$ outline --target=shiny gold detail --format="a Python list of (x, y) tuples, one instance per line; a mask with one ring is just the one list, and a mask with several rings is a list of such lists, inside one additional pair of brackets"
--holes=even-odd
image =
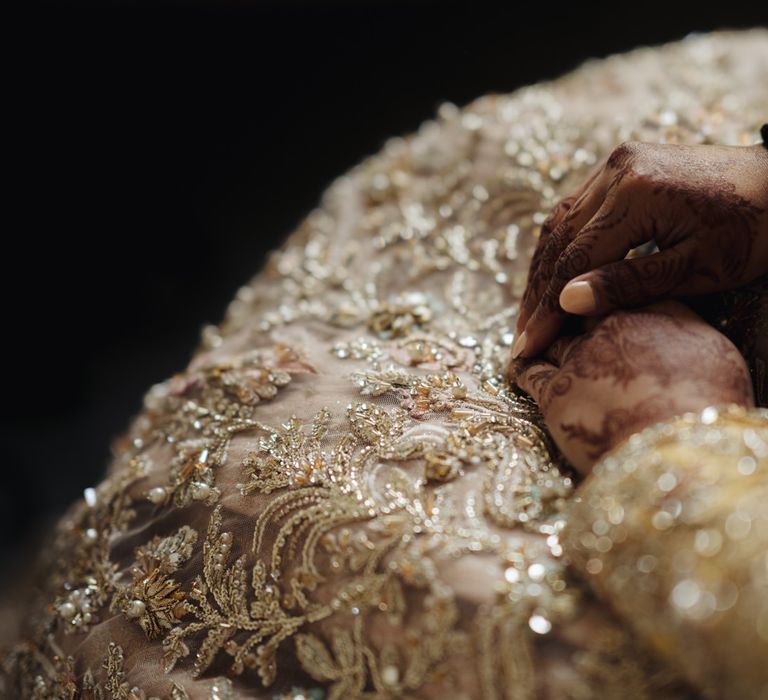
[[(670, 45), (606, 58), (549, 83), (528, 86), (509, 95), (484, 95), (463, 108), (446, 102), (416, 133), (388, 140), (382, 150), (336, 180), (262, 271), (238, 290), (221, 323), (205, 327), (189, 367), (147, 391), (142, 409), (114, 446), (107, 476), (65, 515), (44, 551), (43, 577), (22, 640), (3, 659), (4, 680), (14, 697), (145, 700), (125, 675), (153, 674), (154, 686), (170, 699), (239, 697), (380, 698), (411, 697), (532, 698), (540, 693), (566, 700), (693, 697), (607, 611), (575, 574), (563, 541), (577, 490), (546, 434), (536, 405), (506, 384), (504, 372), (531, 254), (552, 204), (581, 183), (594, 164), (622, 140), (739, 143), (764, 121), (766, 32), (694, 36)], [(764, 524), (748, 498), (739, 506), (731, 497), (763, 472), (754, 434), (744, 429), (738, 449), (750, 458), (732, 465), (734, 491), (711, 502), (727, 510), (722, 520), (703, 517), (686, 531), (673, 500), (686, 479), (676, 468), (648, 469), (656, 501), (643, 544), (630, 559), (638, 496), (603, 490), (593, 515), (577, 514), (578, 536), (569, 546), (585, 553), (583, 577), (599, 580), (620, 569), (635, 584), (659, 573), (664, 597), (609, 595), (610, 603), (637, 602), (648, 621), (694, 617), (716, 599), (714, 618), (752, 600), (721, 557), (745, 546)], [(716, 592), (699, 575), (700, 559), (718, 564)], [(756, 635), (768, 634), (767, 615), (749, 607)], [(162, 658), (173, 677), (158, 685), (159, 664), (143, 661)], [(596, 624), (585, 637), (575, 633), (583, 616)], [(675, 647), (666, 633), (652, 640), (661, 650)], [(288, 690), (297, 674), (309, 689)], [(714, 421), (713, 446), (725, 436)]]

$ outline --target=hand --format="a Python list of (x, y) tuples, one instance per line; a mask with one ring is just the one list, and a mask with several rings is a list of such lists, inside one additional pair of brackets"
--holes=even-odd
[(744, 359), (732, 343), (687, 307), (677, 302), (668, 301), (634, 311), (618, 311), (598, 321), (591, 321), (593, 328), (583, 336), (559, 338), (546, 352), (546, 360), (516, 360), (511, 367), (513, 380), (538, 403), (553, 438), (567, 459), (582, 473), (588, 473), (599, 458), (630, 435), (650, 425), (689, 411), (698, 411), (708, 406), (733, 403), (749, 407), (754, 405), (750, 376)]
[[(522, 301), (513, 356), (533, 357), (555, 339), (567, 312), (583, 315), (602, 315), (615, 308), (634, 307), (678, 295), (716, 292), (743, 286), (768, 271), (768, 149), (761, 145), (751, 146), (680, 145), (627, 142), (619, 145), (576, 192), (560, 201), (543, 224)], [(652, 255), (623, 259), (632, 248), (654, 239), (660, 251)]]

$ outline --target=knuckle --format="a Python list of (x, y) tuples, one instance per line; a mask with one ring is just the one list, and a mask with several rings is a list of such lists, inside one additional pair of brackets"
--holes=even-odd
[(649, 144), (638, 141), (625, 141), (613, 148), (606, 164), (614, 172), (613, 184), (620, 184), (621, 191), (641, 189), (652, 177), (654, 169), (647, 155)]
[(554, 222), (557, 219), (560, 212), (561, 203), (559, 201), (546, 217), (542, 224), (542, 229), (551, 229)]
[(571, 208), (576, 199), (575, 194), (570, 194), (560, 198), (556, 203), (551, 212), (549, 217), (556, 217), (558, 214)]
[(541, 235), (546, 235), (552, 232), (562, 223), (563, 219), (569, 215), (577, 199), (576, 195), (569, 195), (559, 200), (542, 223), (541, 228)]
[(572, 227), (570, 218), (566, 217), (561, 221), (552, 232), (548, 240), (548, 247), (554, 250), (560, 250), (572, 239)]
[(579, 275), (589, 270), (591, 265), (591, 260), (589, 252), (589, 247), (585, 245), (575, 245), (571, 244), (561, 255), (555, 264), (553, 269), (552, 282), (557, 285), (564, 284)]
[(607, 166), (613, 168), (620, 168), (635, 160), (642, 149), (642, 143), (638, 141), (629, 140), (624, 141), (617, 145), (612, 149), (607, 161)]
[(558, 203), (552, 213), (553, 216), (563, 215), (569, 212), (573, 207), (577, 200), (577, 196), (575, 194), (571, 194), (560, 199)]
[(571, 266), (570, 261), (567, 256), (561, 256), (556, 263), (554, 267), (550, 286), (547, 292), (556, 293), (559, 287), (563, 286), (572, 277), (571, 272)]

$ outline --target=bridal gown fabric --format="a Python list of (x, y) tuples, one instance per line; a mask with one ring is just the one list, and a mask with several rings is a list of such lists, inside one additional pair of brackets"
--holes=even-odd
[[(768, 698), (768, 516), (755, 499), (768, 499), (768, 420), (765, 413), (709, 412), (625, 447), (582, 485), (548, 438), (534, 403), (503, 380), (520, 298), (541, 223), (559, 198), (571, 192), (597, 162), (623, 141), (740, 144), (755, 143), (768, 106), (768, 30), (714, 32), (587, 62), (564, 76), (504, 94), (486, 94), (461, 108), (446, 102), (413, 134), (394, 138), (328, 187), (316, 207), (231, 303), (221, 324), (206, 327), (189, 367), (147, 391), (143, 409), (116, 441), (104, 481), (86, 490), (47, 540), (33, 587), (3, 654), (2, 692), (13, 698), (509, 698)], [(752, 324), (740, 342), (751, 353), (766, 303), (758, 295), (740, 306)], [(684, 523), (693, 481), (706, 481), (709, 507)], [(765, 397), (765, 364), (751, 362), (758, 396)], [(615, 466), (645, 461), (652, 466), (625, 473)], [(737, 313), (721, 318), (725, 332)]]

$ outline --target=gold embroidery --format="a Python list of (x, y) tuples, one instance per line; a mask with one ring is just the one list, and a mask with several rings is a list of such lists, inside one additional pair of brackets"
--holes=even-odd
[(420, 293), (412, 293), (399, 296), (388, 303), (381, 304), (372, 312), (368, 322), (368, 328), (376, 335), (381, 338), (395, 338), (409, 335), (413, 329), (422, 329), (432, 320), (432, 312), (427, 297)]
[(178, 583), (168, 576), (179, 568), (191, 555), (198, 536), (196, 532), (187, 526), (183, 526), (173, 536), (162, 538), (156, 536), (145, 545), (136, 549), (136, 563), (132, 570), (133, 582), (127, 586), (118, 586), (111, 603), (111, 610), (121, 610), (128, 619), (136, 620), (150, 640), (157, 637), (165, 630), (170, 629), (176, 621), (186, 613), (185, 596)]
[[(396, 139), (336, 182), (259, 275), (239, 290), (220, 325), (206, 327), (189, 369), (150, 389), (141, 412), (116, 446), (109, 476), (63, 519), (50, 550), (39, 611), (26, 641), (4, 659), (4, 669), (19, 697), (72, 698), (87, 690), (95, 698), (144, 696), (126, 683), (120, 646), (108, 647), (106, 685), (86, 670), (79, 681), (72, 652), (111, 602), (116, 642), (141, 629), (164, 652), (165, 667), (203, 677), (229, 657), (228, 679), (189, 681), (213, 699), (235, 697), (240, 673), (249, 693), (281, 681), (277, 650), (293, 653), (303, 672), (335, 697), (400, 697), (419, 694), (426, 685), (446, 695), (464, 672), (467, 694), (491, 698), (532, 698), (547, 679), (536, 670), (547, 645), (583, 606), (582, 586), (568, 577), (560, 539), (574, 485), (543, 430), (535, 407), (506, 386), (503, 375), (528, 261), (547, 211), (615, 144), (629, 138), (691, 142), (714, 139), (736, 143), (754, 133), (764, 96), (728, 54), (745, 36), (702, 37), (653, 52), (614, 57), (551, 84), (530, 86), (513, 94), (484, 96), (463, 109), (445, 103), (417, 135)], [(593, 688), (619, 690), (629, 697), (665, 697), (671, 681), (619, 632), (610, 645), (569, 657), (582, 682), (571, 696), (588, 697)], [(601, 83), (634, 85), (633, 75), (641, 79), (632, 116), (564, 110), (572, 97)], [(681, 119), (667, 128), (658, 113), (669, 108), (672, 90)], [(484, 563), (493, 566), (449, 575), (450, 567)], [(180, 700), (188, 693), (176, 684), (168, 696)], [(458, 588), (481, 580), (480, 593)], [(290, 693), (318, 697), (318, 687)], [(659, 61), (670, 81), (657, 81)], [(713, 70), (725, 60), (734, 70)]]
[(273, 429), (265, 425), (258, 426), (270, 437), (261, 437), (258, 442), (258, 450), (249, 452), (243, 463), (248, 481), (240, 486), (241, 493), (246, 494), (254, 490), (267, 494), (274, 490), (292, 485), (303, 486), (318, 482), (318, 476), (326, 467), (324, 456), (319, 451), (319, 446), (326, 433), (330, 419), (330, 413), (326, 408), (315, 417), (309, 430), (305, 430), (303, 424), (294, 416), (280, 429)]
[[(90, 668), (84, 674), (82, 689), (82, 700), (160, 700), (157, 698), (148, 696), (144, 690), (137, 687), (131, 687), (126, 680), (124, 669), (124, 653), (122, 647), (112, 641), (109, 645), (101, 667), (106, 671), (106, 680), (102, 683), (96, 680)], [(183, 687), (173, 682), (166, 700), (188, 700), (188, 696)]]
[[(196, 582), (192, 596), (202, 604), (194, 611), (199, 620), (186, 630), (210, 630), (196, 660), (196, 673), (203, 672), (220, 648), (235, 656), (234, 672), (242, 672), (243, 664), (256, 665), (265, 685), (274, 680), (274, 654), (281, 641), (295, 634), (306, 622), (316, 622), (336, 614), (352, 613), (358, 626), (372, 610), (386, 610), (393, 625), (408, 611), (402, 585), (428, 586), (439, 607), (419, 609), (426, 619), (440, 611), (439, 620), (428, 625), (435, 645), (443, 653), (451, 635), (444, 620), (452, 618), (455, 603), (423, 561), (427, 552), (413, 534), (452, 535), (451, 549), (500, 548), (490, 537), (481, 542), (442, 521), (434, 504), (418, 505), (426, 496), (418, 482), (410, 482), (393, 471), (383, 491), (367, 486), (383, 460), (397, 463), (423, 459), (426, 480), (438, 478), (434, 471), (451, 464), (456, 476), (462, 468), (487, 469), (508, 450), (508, 439), (515, 435), (508, 420), (499, 414), (488, 420), (488, 401), (480, 401), (479, 413), (473, 413), (455, 430), (437, 442), (409, 436), (408, 430), (419, 425), (398, 408), (386, 411), (366, 403), (355, 404), (346, 411), (352, 429), (329, 454), (318, 449), (327, 429), (328, 411), (323, 411), (306, 427), (295, 418), (259, 446), (259, 454), (246, 456), (243, 464), (251, 480), (246, 491), (294, 487), (272, 501), (260, 515), (255, 530), (253, 551), (258, 555), (251, 586), (255, 598), (246, 614), (244, 560), (240, 558), (222, 581), (238, 580), (239, 606), (228, 615), (208, 604), (207, 591), (216, 600), (235, 599), (229, 591), (215, 592), (223, 563), (205, 565), (206, 580)], [(361, 640), (353, 645), (358, 661), (354, 670), (331, 669), (330, 656), (319, 651), (323, 643), (304, 633), (297, 640), (300, 659), (314, 679), (337, 680), (336, 693), (361, 692), (369, 677), (375, 684), (377, 667), (362, 662), (373, 654)], [(415, 648), (408, 659), (419, 662), (401, 673), (414, 689), (442, 656), (433, 650), (431, 656)], [(169, 665), (190, 651), (182, 642), (189, 632), (177, 627), (167, 639)], [(330, 604), (313, 603), (308, 596), (335, 573), (338, 584)], [(220, 516), (216, 515), (205, 546), (208, 553), (216, 551)], [(370, 532), (343, 529), (337, 534), (331, 528), (373, 519)], [(333, 555), (328, 562), (329, 570), (321, 571), (317, 562), (317, 546)], [(231, 639), (241, 629), (256, 633), (240, 644)], [(276, 532), (269, 557), (265, 548), (265, 531)], [(545, 601), (536, 593), (540, 613), (549, 615)], [(559, 473), (549, 471), (550, 488), (554, 489)], [(356, 576), (348, 581), (337, 576), (343, 569)], [(314, 486), (300, 488), (295, 482), (295, 475)], [(279, 588), (286, 567), (292, 571), (283, 588)], [(385, 554), (389, 556), (389, 568), (378, 571)], [(443, 399), (439, 393), (432, 401), (443, 409)], [(434, 636), (442, 624), (448, 637)], [(433, 555), (446, 544), (436, 540)], [(302, 611), (297, 615), (285, 614), (294, 607)], [(268, 560), (272, 568), (267, 572), (261, 562)], [(550, 534), (557, 528), (541, 524)], [(285, 475), (284, 481), (276, 481), (275, 474)], [(556, 537), (549, 537), (554, 552)], [(413, 677), (419, 667), (423, 676)], [(319, 666), (307, 665), (312, 658)], [(266, 463), (259, 455), (269, 455)]]

